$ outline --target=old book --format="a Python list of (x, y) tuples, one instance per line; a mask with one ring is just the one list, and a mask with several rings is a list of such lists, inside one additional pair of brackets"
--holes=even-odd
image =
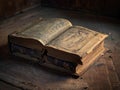
[(18, 32), (17, 31), (9, 35), (8, 38), (11, 53), (14, 55), (26, 58), (32, 60), (34, 60), (40, 63), (45, 66), (61, 71), (76, 75), (80, 75), (82, 74), (95, 62), (96, 58), (100, 56), (100, 54), (104, 52), (104, 39), (108, 36), (105, 34), (103, 34), (89, 29), (81, 26), (72, 26), (71, 22), (65, 19), (57, 18), (53, 18), (49, 19), (42, 19), (40, 22), (33, 26), (24, 30), (22, 30)]

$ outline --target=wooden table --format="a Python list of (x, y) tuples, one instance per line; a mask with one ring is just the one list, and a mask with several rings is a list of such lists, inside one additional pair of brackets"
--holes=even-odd
[[(34, 9), (32, 10), (27, 12), (20, 15), (14, 17), (3, 22), (0, 26), (0, 89), (16, 90), (16, 87), (18, 90), (22, 89), (43, 90), (63, 90), (61, 89), (68, 90), (78, 90), (82, 89), (97, 90), (112, 90), (110, 89), (116, 90), (120, 90), (120, 57), (119, 52), (120, 54), (120, 47), (119, 49), (120, 44), (119, 43), (115, 43), (113, 42), (115, 41), (110, 38), (106, 40), (106, 44), (105, 44), (109, 49), (92, 67), (81, 77), (83, 78), (73, 79), (72, 77), (65, 75), (57, 74), (50, 70), (46, 68), (44, 68), (37, 64), (27, 60), (20, 58), (11, 56), (9, 53), (9, 49), (7, 43), (7, 36), (14, 31), (23, 29), (35, 22), (39, 21), (40, 16), (47, 16), (47, 10), (49, 10), (49, 13), (54, 11), (55, 14), (54, 15), (60, 15), (58, 11), (59, 11), (60, 10), (48, 9), (44, 9), (40, 11), (39, 9)], [(68, 11), (67, 14), (72, 13)], [(78, 15), (78, 13), (73, 13), (76, 15)], [(80, 16), (84, 18), (82, 15)], [(43, 13), (42, 14), (42, 15), (39, 14)], [(52, 16), (55, 17), (57, 16)]]

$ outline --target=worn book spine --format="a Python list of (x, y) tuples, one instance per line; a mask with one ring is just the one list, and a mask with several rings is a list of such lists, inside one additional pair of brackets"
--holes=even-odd
[(38, 61), (42, 60), (43, 55), (44, 51), (37, 50), (29, 48), (16, 44), (9, 42), (10, 51), (12, 55), (18, 56), (28, 59), (36, 61)]
[(59, 59), (57, 59), (57, 58), (46, 55), (45, 51), (44, 50), (42, 51), (37, 50), (29, 48), (19, 45), (12, 43), (9, 42), (9, 45), (11, 54), (17, 56), (25, 58), (31, 60), (33, 60), (39, 63), (44, 65), (45, 63), (49, 65), (50, 64), (54, 66), (58, 67), (64, 70), (65, 71), (67, 71), (71, 73), (75, 72), (75, 71), (77, 64), (78, 63), (74, 63), (72, 62), (66, 61)]
[(53, 57), (46, 55), (46, 58), (44, 59), (46, 63), (47, 63), (57, 66), (61, 68), (69, 71), (73, 73), (74, 72), (75, 72), (77, 64), (77, 63), (67, 61)]

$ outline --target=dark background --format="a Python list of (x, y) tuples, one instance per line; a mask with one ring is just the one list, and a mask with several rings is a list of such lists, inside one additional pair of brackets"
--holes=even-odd
[(8, 18), (6, 17), (12, 16), (17, 13), (22, 12), (24, 9), (32, 7), (38, 5), (52, 7), (66, 9), (72, 10), (76, 10), (84, 12), (93, 13), (97, 15), (100, 15), (112, 17), (119, 18), (120, 14), (120, 1), (118, 0), (0, 0), (0, 17), (1, 19)]

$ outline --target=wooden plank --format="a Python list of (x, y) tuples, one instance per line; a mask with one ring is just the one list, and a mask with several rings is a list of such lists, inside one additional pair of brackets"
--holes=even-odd
[(14, 86), (2, 81), (0, 81), (0, 90), (22, 90), (19, 88)]
[(53, 73), (53, 71), (47, 68), (44, 68), (32, 62), (15, 57), (14, 59), (12, 58), (10, 59), (9, 57), (9, 60), (5, 59), (0, 61), (0, 79), (9, 83), (11, 83), (16, 86), (25, 89), (40, 90), (38, 89), (46, 90), (51, 89), (49, 90), (63, 89), (68, 90), (72, 89), (77, 90), (81, 90), (86, 87), (88, 87), (87, 83), (82, 79), (78, 78), (80, 79), (74, 79), (66, 75), (59, 74)]
[(33, 6), (38, 5), (41, 3), (41, 0), (16, 0), (18, 1), (14, 0), (0, 0), (0, 17), (1, 15), (0, 19), (6, 18), (14, 15), (19, 12), (20, 13), (21, 11), (22, 13), (24, 9), (28, 9), (28, 8)]
[[(113, 54), (112, 52), (109, 53), (109, 52), (108, 52), (105, 54), (104, 58), (103, 58), (106, 63), (107, 66), (107, 72), (108, 74), (112, 90), (120, 90), (120, 81), (116, 70), (117, 68), (116, 69), (113, 62), (113, 59), (112, 57), (111, 54)], [(120, 68), (118, 67), (118, 68)]]
[(120, 42), (119, 42), (117, 43), (116, 43), (114, 47), (113, 52), (113, 53), (108, 57), (112, 59), (114, 65), (119, 78), (120, 81)]
[(89, 86), (89, 90), (111, 90), (110, 82), (109, 82), (107, 73), (106, 68), (105, 62), (103, 58), (100, 58), (98, 62), (96, 62), (96, 64), (89, 70), (83, 75), (83, 77), (87, 82)]

